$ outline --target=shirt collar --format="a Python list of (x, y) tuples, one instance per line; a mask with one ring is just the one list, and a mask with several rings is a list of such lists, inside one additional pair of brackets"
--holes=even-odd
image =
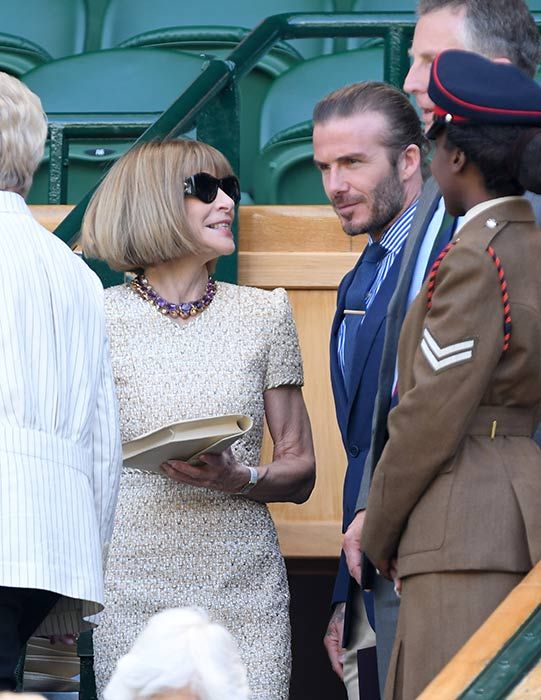
[(7, 191), (0, 191), (0, 212), (17, 213), (21, 213), (31, 215), (27, 205), (22, 196), (16, 193)]

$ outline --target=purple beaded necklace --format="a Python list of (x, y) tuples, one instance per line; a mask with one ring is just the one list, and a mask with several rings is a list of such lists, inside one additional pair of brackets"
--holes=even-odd
[(196, 300), (188, 302), (183, 302), (179, 304), (171, 303), (159, 295), (150, 284), (144, 275), (140, 274), (130, 282), (130, 287), (139, 294), (142, 298), (150, 303), (160, 311), (164, 315), (170, 316), (174, 318), (179, 317), (183, 319), (187, 319), (200, 313), (208, 307), (214, 298), (217, 289), (215, 280), (209, 275), (204, 296)]

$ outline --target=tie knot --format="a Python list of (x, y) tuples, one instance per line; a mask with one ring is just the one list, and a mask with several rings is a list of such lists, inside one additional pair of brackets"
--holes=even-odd
[(363, 257), (363, 262), (373, 263), (377, 263), (384, 258), (387, 252), (386, 248), (379, 243), (376, 242), (369, 244)]

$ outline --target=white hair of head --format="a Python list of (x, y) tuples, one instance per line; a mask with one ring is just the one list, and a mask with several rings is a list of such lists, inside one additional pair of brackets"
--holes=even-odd
[(47, 132), (47, 121), (39, 97), (19, 80), (0, 71), (0, 190), (15, 192), (25, 197), (31, 187), (33, 176), (43, 156)]
[(231, 634), (221, 625), (210, 622), (205, 612), (196, 608), (178, 608), (165, 610), (153, 616), (139, 635), (128, 653), (119, 660), (116, 668), (104, 692), (104, 700), (137, 700), (151, 697), (155, 694), (170, 690), (191, 689), (200, 700), (247, 700), (249, 695), (246, 671), (240, 658), (237, 646)]

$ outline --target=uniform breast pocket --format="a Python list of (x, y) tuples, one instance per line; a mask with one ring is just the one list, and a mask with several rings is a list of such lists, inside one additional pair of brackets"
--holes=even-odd
[(421, 552), (437, 550), (442, 546), (445, 538), (449, 505), (454, 477), (451, 466), (447, 468), (438, 475), (418, 501), (411, 513), (399, 546), (399, 556), (403, 556)]

